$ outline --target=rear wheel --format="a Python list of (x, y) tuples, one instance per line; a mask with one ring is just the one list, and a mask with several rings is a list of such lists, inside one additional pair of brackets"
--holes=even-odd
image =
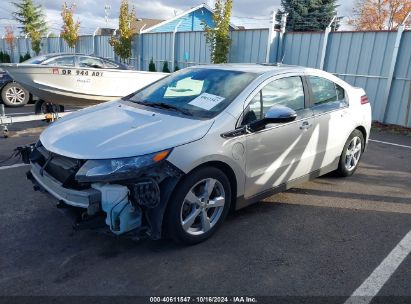
[(1, 93), (1, 95), (3, 102), (6, 106), (13, 107), (20, 107), (25, 105), (29, 102), (30, 98), (30, 95), (28, 91), (23, 88), (20, 84), (13, 82), (9, 82), (11, 83), (6, 84), (3, 89)]
[(168, 235), (176, 242), (186, 244), (195, 244), (203, 241), (207, 239), (217, 230), (224, 220), (230, 208), (231, 196), (230, 184), (226, 175), (219, 169), (212, 167), (206, 167), (195, 171), (189, 175), (178, 185), (176, 190), (170, 200), (165, 217), (165, 228)]
[(351, 133), (344, 146), (343, 152), (340, 157), (339, 166), (337, 170), (337, 174), (344, 177), (352, 175), (356, 170), (362, 155), (362, 153), (364, 146), (364, 138), (362, 132), (356, 129)]

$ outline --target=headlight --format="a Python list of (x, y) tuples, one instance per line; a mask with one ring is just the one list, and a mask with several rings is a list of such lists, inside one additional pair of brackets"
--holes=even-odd
[(135, 157), (101, 160), (87, 160), (77, 173), (75, 179), (81, 182), (106, 181), (119, 180), (123, 180), (131, 178), (136, 175), (139, 169), (155, 164), (167, 158), (171, 151), (172, 150), (166, 150), (159, 152)]

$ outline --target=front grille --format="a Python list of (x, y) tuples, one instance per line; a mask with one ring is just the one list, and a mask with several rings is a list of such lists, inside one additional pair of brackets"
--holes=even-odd
[(89, 185), (78, 183), (75, 179), (75, 175), (83, 164), (84, 164), (84, 160), (80, 160), (67, 157), (53, 153), (49, 151), (38, 141), (35, 148), (30, 157), (31, 162), (38, 164), (42, 169), (55, 179), (61, 183), (66, 188), (78, 190), (89, 188)]

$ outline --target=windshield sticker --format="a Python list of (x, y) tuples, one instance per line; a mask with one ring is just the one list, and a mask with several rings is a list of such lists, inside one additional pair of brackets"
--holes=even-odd
[(206, 93), (203, 93), (194, 99), (190, 102), (188, 104), (207, 110), (209, 110), (221, 103), (225, 98), (220, 96), (215, 95)]

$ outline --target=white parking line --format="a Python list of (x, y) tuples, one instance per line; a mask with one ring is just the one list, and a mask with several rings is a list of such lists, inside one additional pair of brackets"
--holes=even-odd
[(344, 304), (368, 304), (378, 293), (384, 285), (404, 260), (411, 252), (411, 230), (405, 236), (398, 244), (382, 262), (361, 285), (354, 292), (347, 300)]
[(16, 164), (8, 166), (4, 166), (0, 167), (0, 170), (4, 170), (8, 169), (21, 167), (26, 166), (29, 164), (20, 163), (18, 164)]
[(392, 143), (390, 142), (381, 141), (377, 140), (369, 139), (369, 141), (379, 143), (395, 146), (406, 148), (407, 148), (411, 149), (411, 146), (404, 145)]

